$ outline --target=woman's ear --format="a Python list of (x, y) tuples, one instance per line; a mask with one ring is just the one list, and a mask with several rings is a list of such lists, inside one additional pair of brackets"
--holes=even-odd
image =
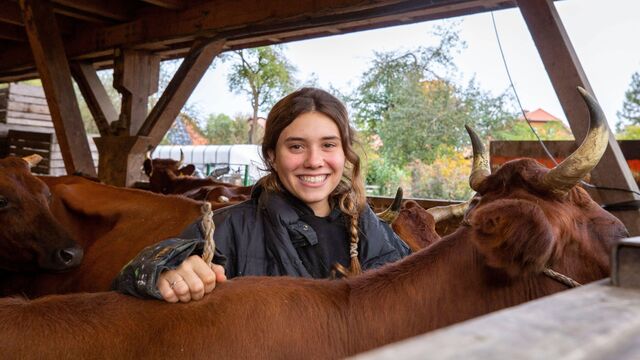
[(272, 150), (268, 150), (268, 157), (267, 162), (268, 160), (268, 165), (275, 171), (277, 171), (276, 167), (275, 158), (275, 152)]

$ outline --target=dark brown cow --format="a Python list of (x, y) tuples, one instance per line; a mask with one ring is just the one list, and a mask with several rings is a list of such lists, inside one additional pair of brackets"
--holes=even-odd
[(83, 254), (82, 249), (76, 244), (65, 230), (53, 217), (48, 206), (51, 199), (51, 194), (45, 184), (30, 173), (30, 166), (34, 165), (42, 158), (37, 155), (22, 159), (15, 157), (0, 159), (0, 268), (10, 271), (65, 270), (79, 265), (82, 260)]
[[(246, 277), (223, 283), (201, 301), (181, 305), (139, 300), (112, 293), (84, 294), (50, 297), (30, 302), (16, 299), (0, 299), (0, 321), (6, 325), (0, 328), (0, 343), (4, 353), (18, 358), (36, 355), (40, 358), (70, 357), (137, 358), (280, 358), (317, 359), (340, 358), (566, 289), (565, 285), (545, 276), (545, 268), (552, 268), (584, 284), (603, 278), (609, 274), (608, 256), (612, 244), (627, 233), (622, 223), (591, 200), (586, 192), (574, 185), (599, 159), (606, 147), (608, 135), (592, 99), (587, 97), (593, 118), (590, 132), (581, 148), (552, 171), (529, 159), (509, 162), (492, 174), (477, 166), (470, 177), (471, 186), (479, 192), (468, 210), (464, 224), (454, 233), (403, 260), (353, 278), (337, 281), (290, 278)], [(478, 155), (474, 164), (481, 165), (486, 159)]]
[[(217, 181), (212, 178), (198, 178), (193, 175), (196, 167), (192, 164), (182, 166), (183, 160), (183, 155), (181, 151), (181, 160), (167, 159), (151, 159), (148, 154), (143, 164), (144, 170), (149, 179), (149, 190), (159, 193), (168, 194), (186, 194), (188, 193), (197, 194), (200, 189), (204, 187), (226, 188), (235, 190), (227, 193), (220, 193), (218, 196), (222, 195), (230, 199), (236, 196), (244, 195), (247, 196), (251, 193), (251, 187), (235, 185)], [(208, 200), (215, 201), (216, 199), (204, 197), (200, 194), (201, 199), (197, 200)], [(207, 189), (210, 193), (211, 188)]]
[[(79, 267), (63, 274), (38, 273), (6, 276), (0, 277), (0, 288), (3, 294), (22, 293), (33, 296), (55, 293), (108, 290), (112, 281), (120, 269), (143, 248), (164, 239), (177, 235), (187, 226), (198, 219), (201, 214), (202, 203), (178, 196), (166, 196), (141, 190), (120, 188), (98, 183), (77, 176), (43, 177), (54, 196), (50, 209), (58, 220), (84, 250), (84, 260)], [(40, 227), (42, 232), (51, 233), (51, 227)], [(39, 180), (42, 188), (47, 188)]]

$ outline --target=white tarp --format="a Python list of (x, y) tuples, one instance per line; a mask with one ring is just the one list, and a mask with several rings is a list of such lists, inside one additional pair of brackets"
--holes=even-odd
[(265, 167), (261, 157), (261, 145), (239, 144), (235, 145), (158, 145), (150, 157), (155, 158), (171, 159), (180, 160), (180, 149), (184, 154), (184, 164), (194, 164), (198, 170), (206, 174), (214, 169), (229, 166), (232, 173), (244, 173), (244, 169), (248, 169), (248, 175), (251, 180), (250, 183), (254, 182), (264, 175), (265, 171), (262, 171)]

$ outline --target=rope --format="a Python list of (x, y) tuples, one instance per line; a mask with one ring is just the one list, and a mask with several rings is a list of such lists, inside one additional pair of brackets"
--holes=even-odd
[(557, 272), (549, 268), (545, 268), (543, 271), (543, 274), (565, 285), (570, 288), (573, 288), (581, 286), (581, 284), (567, 276)]
[(215, 229), (215, 225), (212, 218), (213, 212), (212, 214), (211, 204), (205, 201), (202, 207), (202, 220), (201, 225), (204, 232), (205, 240), (204, 250), (202, 257), (205, 262), (211, 266), (215, 251), (215, 243), (213, 238), (213, 234)]

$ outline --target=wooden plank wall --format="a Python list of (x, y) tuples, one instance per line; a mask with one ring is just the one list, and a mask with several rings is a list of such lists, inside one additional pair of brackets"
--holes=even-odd
[[(43, 88), (38, 86), (16, 83), (12, 83), (7, 87), (0, 90), (0, 156), (7, 156), (6, 147), (8, 132), (11, 130), (47, 134), (51, 134), (52, 138), (49, 161), (49, 170), (48, 174), (55, 176), (66, 175), (66, 172), (59, 145), (55, 135), (55, 129), (49, 111)], [(97, 166), (98, 153), (91, 135), (89, 137), (89, 142), (95, 166)], [(5, 143), (5, 154), (2, 153), (2, 147)]]

